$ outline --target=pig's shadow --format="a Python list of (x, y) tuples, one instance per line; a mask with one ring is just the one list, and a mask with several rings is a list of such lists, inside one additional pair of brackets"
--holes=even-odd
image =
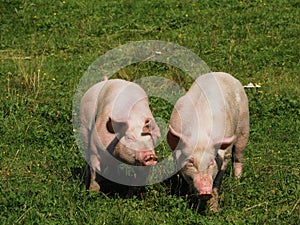
[[(101, 185), (101, 189), (100, 192), (104, 194), (108, 197), (114, 197), (129, 198), (135, 195), (139, 198), (142, 199), (145, 192), (145, 187), (131, 188), (128, 186), (113, 182), (105, 178), (97, 173), (96, 181)], [(89, 165), (87, 165), (80, 168), (72, 168), (71, 170), (73, 179), (78, 180), (83, 183), (88, 191), (88, 189), (90, 184), (90, 180)]]
[[(202, 200), (190, 192), (188, 184), (180, 174), (176, 174), (171, 177), (165, 180), (162, 184), (168, 191), (168, 193), (175, 197), (180, 197), (186, 199), (188, 202), (188, 206), (199, 213), (205, 215), (207, 207), (207, 200)], [(97, 175), (97, 181), (101, 184), (101, 188), (100, 192), (104, 194), (109, 197), (120, 197), (125, 199), (133, 196), (134, 195), (138, 197), (139, 199), (143, 199), (146, 191), (145, 187), (141, 187), (137, 189), (134, 189), (134, 192), (130, 191), (130, 187), (128, 186), (113, 182), (105, 178), (98, 174)], [(87, 165), (80, 168), (74, 168), (70, 171), (72, 171), (72, 178), (76, 180), (80, 180), (85, 186), (87, 191), (90, 183), (90, 179), (89, 166)]]
[(176, 197), (180, 197), (186, 199), (188, 203), (189, 208), (193, 209), (194, 210), (203, 215), (207, 214), (206, 213), (208, 202), (207, 200), (199, 199), (196, 195), (191, 192), (188, 184), (183, 177), (179, 174), (176, 174), (171, 177), (163, 182), (164, 185), (170, 190), (170, 194)]

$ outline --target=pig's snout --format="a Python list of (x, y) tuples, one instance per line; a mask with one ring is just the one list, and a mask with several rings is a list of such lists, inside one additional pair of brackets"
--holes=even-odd
[(203, 175), (203, 176), (195, 178), (194, 181), (194, 185), (198, 192), (198, 194), (201, 198), (205, 198), (206, 199), (210, 198), (212, 194), (212, 190), (213, 182), (212, 177), (208, 175)]
[(154, 154), (149, 154), (151, 155), (146, 155), (143, 162), (143, 165), (148, 166), (155, 165), (157, 163), (158, 157)]
[(138, 160), (142, 165), (147, 166), (151, 166), (156, 164), (158, 160), (158, 158), (153, 151), (143, 151), (138, 153)]

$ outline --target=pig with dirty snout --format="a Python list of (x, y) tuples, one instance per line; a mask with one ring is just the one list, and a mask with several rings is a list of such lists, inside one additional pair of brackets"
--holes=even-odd
[(160, 130), (150, 110), (148, 98), (144, 90), (138, 85), (132, 82), (119, 79), (115, 79), (107, 80), (107, 79), (94, 85), (86, 92), (81, 100), (80, 108), (81, 134), (85, 150), (85, 157), (90, 166), (90, 179), (89, 190), (100, 190), (100, 185), (96, 180), (96, 172), (100, 172), (112, 164), (111, 155), (120, 162), (122, 162), (133, 165), (149, 166), (157, 164), (157, 158), (154, 150), (157, 140), (160, 136)]
[(202, 199), (209, 199), (210, 210), (218, 210), (218, 199), (219, 191), (224, 173), (230, 159), (232, 157), (233, 169), (236, 178), (240, 178), (242, 174), (243, 164), (243, 153), (248, 140), (249, 130), (249, 121), (248, 100), (242, 85), (239, 81), (227, 73), (219, 72), (214, 72), (198, 77), (191, 87), (188, 92), (177, 101), (171, 114), (167, 136), (167, 141), (174, 154), (178, 165), (181, 169), (181, 174), (189, 184), (192, 190)]

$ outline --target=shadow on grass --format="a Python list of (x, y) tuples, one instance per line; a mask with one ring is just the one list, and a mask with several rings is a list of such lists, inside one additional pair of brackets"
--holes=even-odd
[[(189, 189), (189, 185), (187, 183), (180, 174), (176, 174), (166, 180), (162, 184), (166, 189), (168, 194), (178, 198), (183, 198), (187, 200), (189, 208), (196, 211), (204, 216), (206, 214), (207, 204), (207, 200), (203, 200), (198, 198), (195, 194), (191, 193)], [(113, 182), (105, 178), (98, 174), (97, 175), (97, 182), (102, 186), (100, 191), (108, 197), (113, 198), (117, 198), (119, 197), (125, 199), (130, 198), (134, 196), (138, 196), (138, 199), (143, 200), (146, 193), (146, 187), (132, 187)], [(90, 180), (89, 166), (87, 165), (80, 168), (72, 168), (72, 179), (76, 180), (80, 180), (85, 186), (88, 191)]]
[[(134, 195), (138, 197), (140, 199), (144, 199), (144, 196), (146, 191), (145, 187), (133, 187), (116, 183), (105, 178), (99, 174), (97, 173), (96, 181), (100, 184), (101, 188), (100, 192), (111, 198), (116, 197), (124, 198), (124, 199), (133, 197)], [(90, 183), (90, 174), (89, 165), (87, 165), (80, 168), (74, 168), (71, 170), (73, 179), (78, 180), (84, 184), (87, 190), (88, 190)]]
[(195, 193), (191, 192), (188, 184), (183, 177), (179, 174), (176, 174), (171, 177), (163, 182), (164, 185), (170, 190), (170, 194), (176, 197), (180, 197), (185, 199), (188, 201), (188, 205), (190, 209), (194, 210), (203, 215), (207, 214), (206, 213), (207, 207), (207, 200), (200, 199)]

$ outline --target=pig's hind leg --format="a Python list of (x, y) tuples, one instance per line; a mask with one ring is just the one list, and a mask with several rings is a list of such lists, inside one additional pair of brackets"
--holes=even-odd
[(243, 98), (242, 99), (240, 107), (239, 118), (236, 133), (237, 138), (235, 143), (234, 146), (232, 154), (232, 159), (234, 174), (236, 178), (240, 178), (242, 174), (243, 166), (244, 163), (243, 158), (244, 151), (248, 141), (249, 133), (249, 127), (250, 123), (249, 118), (249, 114), (247, 96), (246, 97), (245, 92), (241, 97)]
[(232, 161), (233, 165), (234, 176), (239, 179), (241, 177), (243, 169), (243, 150), (237, 149), (235, 146), (233, 149)]
[(242, 127), (239, 127), (239, 132), (237, 140), (233, 147), (232, 158), (233, 168), (234, 174), (236, 178), (240, 178), (242, 174), (244, 162), (243, 157), (244, 151), (248, 140), (249, 132), (249, 123), (247, 119), (242, 123)]

